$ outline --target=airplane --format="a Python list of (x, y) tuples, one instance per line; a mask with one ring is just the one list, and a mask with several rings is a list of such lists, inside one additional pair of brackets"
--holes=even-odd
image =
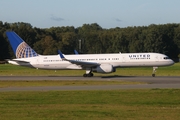
[(7, 31), (6, 34), (10, 43), (16, 58), (11, 60), (8, 60), (9, 63), (16, 65), (31, 67), (38, 69), (53, 69), (51, 70), (74, 69), (78, 70), (82, 69), (87, 71), (82, 75), (85, 77), (91, 77), (93, 76), (93, 72), (102, 73), (111, 73), (116, 71), (116, 68), (127, 67), (153, 67), (153, 69), (152, 76), (155, 77), (155, 73), (157, 68), (161, 66), (169, 66), (174, 64), (174, 61), (172, 60), (167, 56), (163, 54), (159, 53), (120, 53), (98, 54), (79, 54), (75, 49), (75, 54), (71, 55), (64, 55), (59, 49), (57, 55), (41, 55), (37, 53), (21, 38), (13, 31)]

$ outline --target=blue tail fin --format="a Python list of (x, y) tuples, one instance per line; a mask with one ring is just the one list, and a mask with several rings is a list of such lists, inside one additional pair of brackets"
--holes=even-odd
[(75, 50), (74, 51), (74, 52), (77, 56), (79, 53)]
[(6, 34), (8, 38), (8, 39), (10, 42), (12, 48), (17, 59), (18, 58), (25, 58), (38, 56), (38, 54), (26, 43), (25, 43), (23, 39), (19, 37), (16, 33), (12, 31), (8, 31), (7, 33), (6, 31)]

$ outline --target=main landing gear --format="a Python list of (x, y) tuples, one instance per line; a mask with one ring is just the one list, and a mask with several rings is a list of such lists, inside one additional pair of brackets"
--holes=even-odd
[(92, 70), (87, 69), (85, 74), (83, 74), (83, 77), (93, 77), (93, 75)]
[(83, 74), (83, 77), (93, 77), (93, 73), (89, 73), (87, 74)]
[(153, 67), (152, 77), (156, 77), (155, 76), (156, 69), (158, 69), (158, 67)]

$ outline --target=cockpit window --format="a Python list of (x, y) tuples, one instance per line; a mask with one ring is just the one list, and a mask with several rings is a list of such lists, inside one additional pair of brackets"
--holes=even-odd
[(171, 59), (168, 57), (164, 57), (164, 59)]

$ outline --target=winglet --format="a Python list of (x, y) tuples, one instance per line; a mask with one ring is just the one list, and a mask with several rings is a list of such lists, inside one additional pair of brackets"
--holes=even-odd
[(65, 60), (66, 59), (60, 50), (58, 50), (58, 54), (59, 54), (61, 59)]
[(77, 56), (79, 53), (75, 50), (74, 51), (74, 52)]

